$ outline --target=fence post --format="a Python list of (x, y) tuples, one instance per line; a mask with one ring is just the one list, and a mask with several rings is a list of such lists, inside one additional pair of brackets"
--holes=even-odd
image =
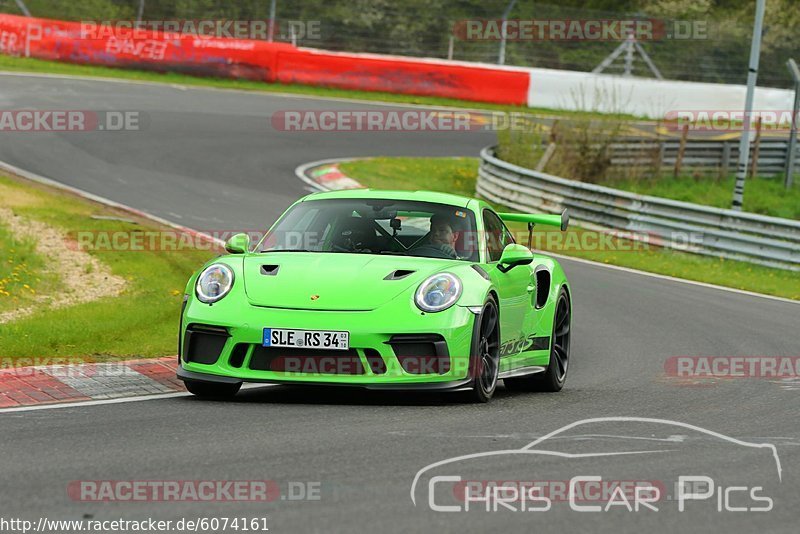
[(688, 137), (689, 125), (685, 124), (682, 131), (678, 153), (676, 157), (675, 167), (674, 168), (673, 177), (677, 178), (680, 172), (684, 155), (687, 139)]
[(28, 9), (23, 0), (15, 0), (18, 7), (23, 14), (27, 17), (32, 17), (31, 13)]
[(760, 116), (756, 120), (756, 134), (752, 150), (752, 158), (750, 168), (750, 178), (755, 178), (758, 173), (758, 163), (760, 148), (761, 135), (761, 131), (762, 121)]
[(721, 163), (720, 168), (720, 176), (719, 176), (721, 180), (727, 178), (729, 173), (731, 156), (731, 145), (728, 141), (723, 142)]
[(656, 179), (661, 177), (661, 171), (664, 160), (666, 153), (666, 141), (660, 141), (658, 145), (657, 153), (656, 154), (655, 175)]
[(538, 172), (543, 172), (553, 156), (557, 147), (557, 127), (559, 123), (557, 118), (552, 124), (549, 135), (549, 141), (546, 148), (535, 169)]

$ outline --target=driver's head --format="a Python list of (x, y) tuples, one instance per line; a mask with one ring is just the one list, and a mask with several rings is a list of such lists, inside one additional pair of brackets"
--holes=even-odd
[(457, 239), (456, 228), (456, 224), (447, 217), (439, 215), (435, 215), (431, 218), (430, 235), (430, 240), (431, 244), (442, 245), (447, 245), (454, 248)]

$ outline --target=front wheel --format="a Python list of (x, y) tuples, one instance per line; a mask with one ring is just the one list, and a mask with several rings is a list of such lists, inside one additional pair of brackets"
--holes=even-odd
[(225, 384), (192, 380), (184, 380), (184, 385), (189, 392), (199, 397), (206, 398), (229, 398), (235, 396), (241, 387), (243, 383)]
[(479, 324), (473, 340), (473, 353), (471, 358), (472, 374), (474, 378), (474, 384), (471, 393), (472, 401), (486, 403), (491, 399), (496, 389), (499, 371), (499, 344), (500, 336), (499, 317), (497, 304), (491, 297), (484, 305), (478, 320)]
[(504, 383), (507, 389), (514, 391), (558, 392), (562, 389), (565, 383), (569, 363), (570, 349), (571, 308), (569, 297), (566, 290), (562, 288), (556, 303), (556, 308), (551, 339), (551, 348), (549, 364), (545, 372), (527, 376), (505, 379)]

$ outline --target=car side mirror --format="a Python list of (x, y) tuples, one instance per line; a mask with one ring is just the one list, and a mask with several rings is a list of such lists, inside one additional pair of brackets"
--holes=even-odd
[(516, 267), (522, 265), (528, 265), (532, 263), (534, 259), (533, 253), (525, 246), (517, 244), (509, 244), (504, 249), (498, 264), (498, 269), (502, 272), (507, 272)]
[(249, 251), (250, 245), (250, 238), (248, 234), (240, 233), (232, 236), (225, 244), (225, 250), (232, 254), (243, 254)]

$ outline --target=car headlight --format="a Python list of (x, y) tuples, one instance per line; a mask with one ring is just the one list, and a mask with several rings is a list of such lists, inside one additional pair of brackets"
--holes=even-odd
[(448, 273), (440, 273), (427, 278), (418, 288), (415, 295), (415, 303), (420, 310), (427, 312), (439, 312), (447, 309), (454, 305), (461, 295), (462, 291), (462, 284), (459, 278), (452, 274)]
[(199, 300), (205, 303), (213, 303), (218, 301), (228, 294), (233, 284), (234, 278), (233, 271), (227, 265), (221, 264), (215, 264), (206, 268), (200, 275), (197, 280), (196, 287), (196, 294)]

